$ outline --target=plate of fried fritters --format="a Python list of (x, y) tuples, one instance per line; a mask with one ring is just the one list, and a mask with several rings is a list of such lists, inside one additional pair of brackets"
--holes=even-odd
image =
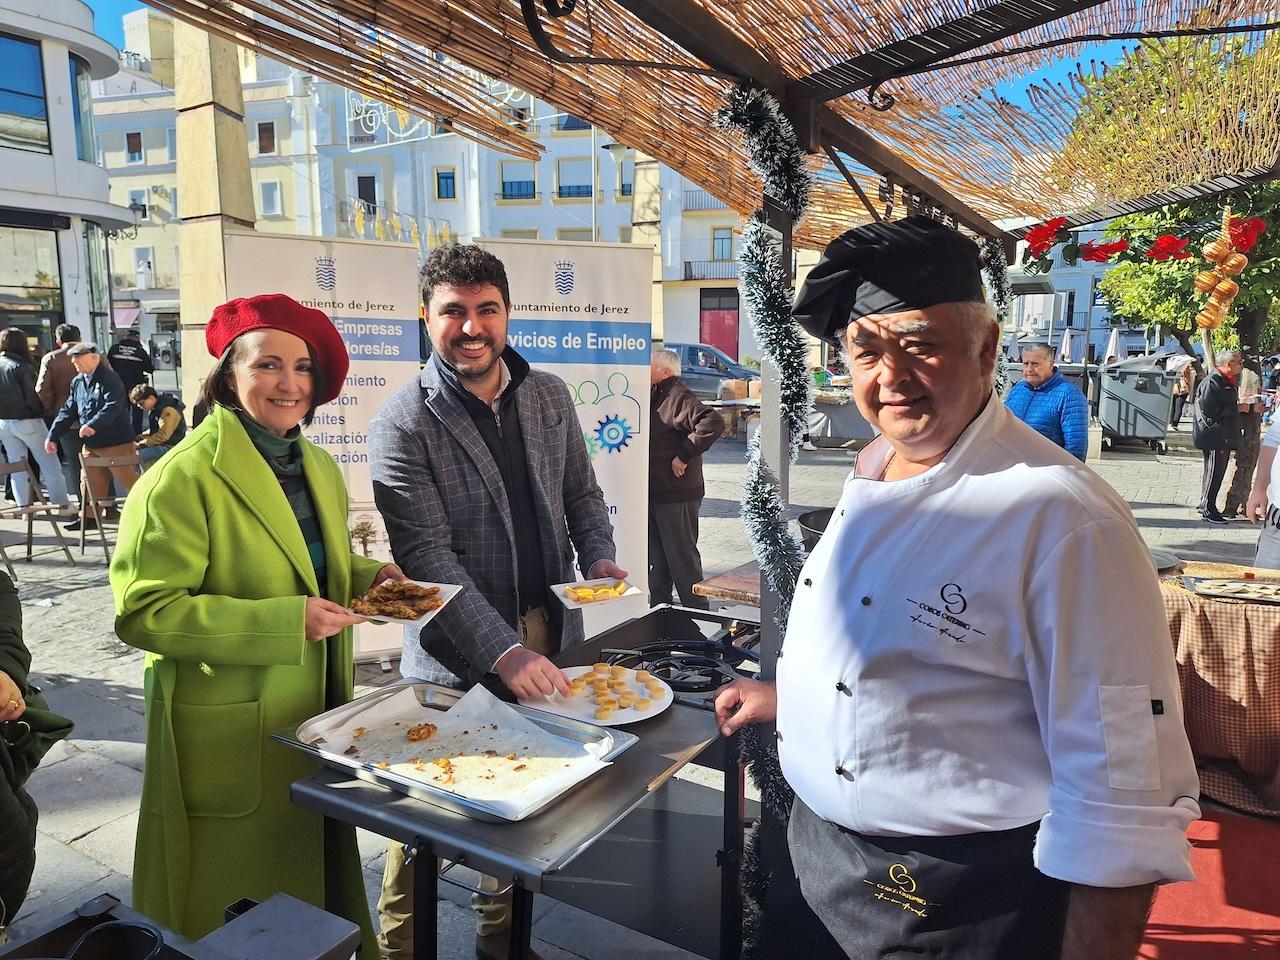
[(435, 616), (463, 588), (459, 585), (441, 584), (409, 580), (387, 580), (352, 600), (349, 607), (353, 613), (372, 618), (374, 622), (391, 622), (422, 626)]

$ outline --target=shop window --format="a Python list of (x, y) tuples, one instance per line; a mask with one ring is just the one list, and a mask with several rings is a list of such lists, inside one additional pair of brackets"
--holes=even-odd
[(0, 312), (6, 315), (16, 313), (61, 311), (62, 307), (62, 295), (58, 251), (57, 234), (51, 230), (34, 229), (0, 226)]

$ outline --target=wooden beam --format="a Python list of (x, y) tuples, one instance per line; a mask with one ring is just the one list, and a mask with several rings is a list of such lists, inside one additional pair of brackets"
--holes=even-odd
[(943, 60), (977, 49), (1099, 4), (1103, 0), (1002, 0), (995, 4), (877, 49), (854, 56), (843, 62), (816, 72), (800, 81), (816, 100), (823, 101), (834, 99)]
[[(982, 236), (1003, 237), (1003, 231), (939, 184), (864, 131), (857, 128), (826, 105), (814, 102), (813, 90), (790, 79), (774, 64), (704, 10), (683, 0), (613, 0), (636, 17), (709, 66), (744, 79), (769, 92), (782, 104), (803, 140), (813, 140), (805, 145), (816, 151), (821, 142), (830, 143), (862, 165), (904, 187), (924, 194), (968, 229)], [(812, 110), (800, 110), (796, 105), (807, 100), (813, 103)]]

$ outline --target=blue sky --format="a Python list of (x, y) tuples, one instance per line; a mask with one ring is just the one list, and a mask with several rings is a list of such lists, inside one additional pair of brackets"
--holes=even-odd
[(95, 12), (95, 32), (119, 49), (123, 46), (123, 33), (121, 21), (123, 15), (144, 6), (137, 0), (86, 0), (89, 7)]

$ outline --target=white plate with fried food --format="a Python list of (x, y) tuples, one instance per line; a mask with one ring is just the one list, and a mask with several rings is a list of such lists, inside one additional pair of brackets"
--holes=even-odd
[(1217, 598), (1231, 599), (1259, 603), (1280, 604), (1280, 581), (1253, 579), (1248, 580), (1226, 579), (1214, 579), (1186, 577), (1183, 581), (1187, 587), (1199, 595)]
[(462, 585), (440, 584), (409, 580), (386, 580), (362, 595), (353, 599), (348, 608), (355, 614), (370, 617), (375, 622), (387, 622), (421, 626), (426, 624), (451, 600), (462, 590)]
[(590, 580), (558, 584), (550, 588), (563, 605), (570, 609), (577, 609), (630, 596), (640, 595), (641, 591), (627, 581), (614, 578), (599, 578)]
[(571, 693), (567, 699), (558, 693), (536, 700), (521, 700), (520, 704), (558, 715), (606, 726), (617, 726), (637, 722), (658, 715), (671, 706), (674, 696), (669, 685), (647, 671), (614, 666), (602, 662), (589, 666), (566, 667), (563, 671), (570, 681)]

